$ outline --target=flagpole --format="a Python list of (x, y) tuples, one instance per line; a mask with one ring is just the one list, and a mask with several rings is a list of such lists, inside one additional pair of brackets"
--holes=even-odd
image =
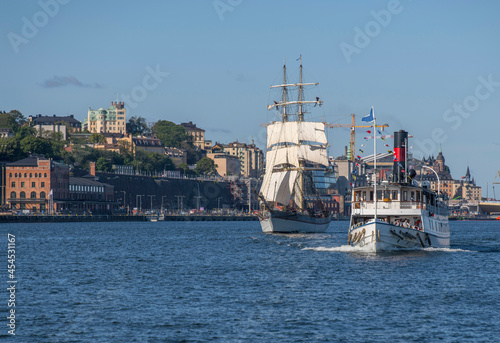
[(374, 216), (375, 224), (377, 220), (377, 167), (376, 146), (376, 141), (377, 137), (375, 113), (372, 105), (373, 119), (374, 140), (374, 196), (375, 198), (374, 203), (375, 207)]

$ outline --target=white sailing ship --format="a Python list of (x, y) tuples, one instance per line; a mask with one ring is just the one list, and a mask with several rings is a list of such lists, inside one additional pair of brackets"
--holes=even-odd
[[(270, 87), (281, 88), (281, 99), (268, 106), (268, 110), (277, 110), (281, 116), (281, 120), (273, 122), (267, 125), (267, 136), (266, 169), (259, 195), (261, 203), (261, 208), (258, 214), (262, 230), (269, 233), (312, 233), (325, 232), (331, 220), (331, 213), (326, 210), (319, 194), (314, 180), (324, 176), (324, 172), (329, 166), (327, 155), (327, 140), (325, 132), (325, 123), (308, 121), (304, 119), (306, 105), (321, 106), (323, 102), (317, 96), (315, 100), (310, 101), (304, 100), (304, 88), (308, 86), (317, 86), (319, 83), (302, 83), (302, 60), (300, 57), (300, 74), (298, 83), (287, 83), (286, 72), (286, 65), (283, 66), (283, 84)], [(297, 91), (297, 100), (290, 100), (293, 90)]]
[(430, 247), (450, 247), (450, 230), (448, 220), (448, 208), (441, 200), (436, 192), (431, 190), (429, 182), (419, 182), (412, 180), (416, 174), (414, 170), (407, 171), (407, 131), (400, 130), (394, 134), (395, 145), (394, 150), (395, 156), (392, 181), (376, 182), (376, 163), (371, 185), (354, 188), (352, 194), (352, 204), (350, 227), (348, 233), (348, 243), (365, 251), (375, 252), (405, 249), (420, 249)]

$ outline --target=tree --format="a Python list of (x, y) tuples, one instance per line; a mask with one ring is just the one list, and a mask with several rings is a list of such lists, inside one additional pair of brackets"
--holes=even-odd
[(99, 171), (104, 172), (108, 172), (112, 170), (112, 165), (110, 161), (105, 157), (99, 157), (97, 160), (96, 165), (96, 169)]
[(52, 155), (53, 151), (50, 143), (46, 140), (36, 137), (32, 136), (28, 136), (20, 141), (20, 147), (22, 151), (26, 154), (30, 154), (31, 153), (35, 154)]
[(6, 113), (7, 112), (0, 113), (0, 127), (3, 128), (10, 128), (15, 134), (19, 128), (20, 127), (24, 124), (26, 123), (26, 119), (22, 114), (22, 113), (16, 110), (11, 110), (10, 112)]
[(2, 159), (9, 161), (15, 161), (27, 156), (21, 149), (20, 144), (18, 139), (13, 137), (9, 138), (4, 138), (0, 139), (0, 156), (2, 156)]
[(137, 135), (141, 135), (149, 132), (151, 130), (150, 129), (147, 124), (145, 118), (139, 116), (139, 117), (132, 116), (129, 120), (129, 121), (126, 125), (126, 131), (131, 134), (135, 136)]
[(157, 138), (161, 140), (164, 145), (168, 147), (173, 147), (182, 148), (182, 143), (191, 139), (190, 135), (186, 132), (185, 128), (170, 121), (160, 120), (153, 125), (152, 130), (153, 134), (155, 134)]
[(92, 133), (88, 140), (90, 142), (88, 143), (100, 144), (104, 144), (106, 143), (106, 139), (102, 134), (96, 133)]
[(15, 137), (19, 140), (21, 140), (29, 136), (36, 136), (36, 131), (33, 127), (27, 126), (18, 126), (15, 132)]
[(196, 164), (195, 172), (199, 174), (204, 174), (211, 175), (216, 173), (216, 166), (213, 160), (207, 157), (202, 157)]

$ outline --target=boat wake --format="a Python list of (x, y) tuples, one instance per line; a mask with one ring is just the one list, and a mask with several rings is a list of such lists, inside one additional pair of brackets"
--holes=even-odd
[(356, 246), (356, 247), (349, 245), (342, 245), (338, 247), (308, 247), (301, 249), (304, 250), (309, 250), (323, 252), (347, 252), (349, 253), (354, 252), (371, 253), (371, 252), (368, 248), (362, 247)]
[[(370, 250), (366, 247), (353, 246), (349, 245), (343, 245), (336, 247), (306, 247), (301, 250), (308, 250), (322, 252), (336, 252), (357, 253), (368, 253), (373, 254), (374, 252)], [(455, 248), (441, 248), (429, 247), (422, 249), (418, 248), (412, 249), (404, 249), (391, 251), (387, 251), (392, 253), (412, 251), (437, 252), (473, 252), (470, 250)]]

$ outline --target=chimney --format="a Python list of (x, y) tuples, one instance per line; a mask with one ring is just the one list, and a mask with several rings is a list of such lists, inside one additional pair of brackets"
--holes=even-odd
[(345, 152), (344, 156), (348, 157), (347, 156), (348, 149), (346, 145), (345, 147)]
[(406, 169), (405, 171), (408, 137), (408, 132), (402, 130), (397, 131), (399, 132), (394, 132), (394, 153), (393, 176), (393, 182), (405, 182), (406, 176)]
[(90, 162), (90, 174), (94, 176), (96, 176), (96, 163), (94, 162)]

